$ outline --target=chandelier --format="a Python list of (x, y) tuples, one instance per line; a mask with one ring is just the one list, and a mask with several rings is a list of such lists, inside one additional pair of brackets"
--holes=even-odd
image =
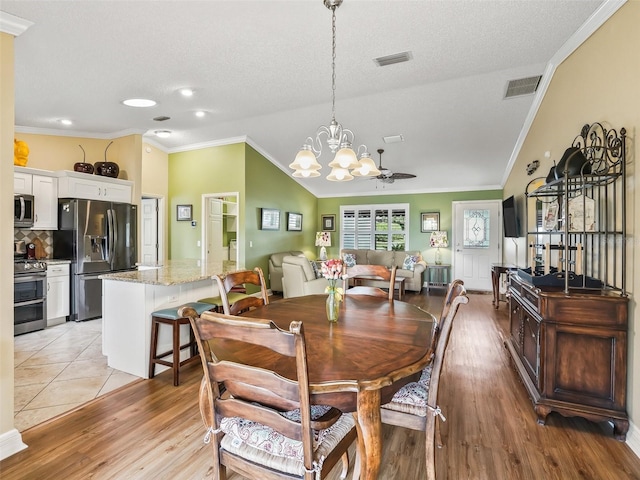
[(318, 128), (315, 137), (307, 137), (306, 143), (302, 147), (289, 167), (294, 169), (292, 176), (298, 178), (310, 178), (320, 176), (319, 170), (323, 167), (316, 161), (322, 152), (322, 137), (326, 137), (327, 146), (335, 156), (333, 160), (328, 165), (332, 170), (326, 178), (331, 181), (350, 181), (356, 176), (374, 177), (380, 174), (365, 145), (360, 145), (357, 156), (352, 147), (355, 137), (352, 131), (342, 126), (335, 118), (335, 109), (336, 75), (335, 71), (336, 49), (336, 9), (341, 5), (343, 0), (323, 0), (324, 5), (332, 11), (332, 120), (328, 127), (323, 125)]

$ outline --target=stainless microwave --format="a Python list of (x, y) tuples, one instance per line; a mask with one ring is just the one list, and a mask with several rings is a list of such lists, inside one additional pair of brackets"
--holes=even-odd
[(14, 197), (14, 228), (29, 228), (33, 227), (34, 221), (34, 195), (16, 194)]

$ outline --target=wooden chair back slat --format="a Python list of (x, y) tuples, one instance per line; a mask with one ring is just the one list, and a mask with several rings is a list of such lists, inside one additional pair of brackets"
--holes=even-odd
[[(253, 270), (246, 270), (235, 272), (222, 276), (216, 275), (215, 278), (218, 288), (220, 297), (222, 302), (223, 312), (228, 315), (237, 315), (243, 312), (269, 303), (268, 295), (263, 273), (260, 267), (257, 267)], [(248, 284), (260, 287), (260, 297), (250, 295), (244, 298), (238, 299), (232, 304), (229, 303), (228, 294), (235, 287), (248, 285)]]
[[(388, 268), (381, 265), (373, 265), (357, 264), (351, 267), (346, 267), (343, 276), (343, 289), (345, 293), (360, 294), (365, 294), (383, 297), (387, 297), (391, 302), (393, 299), (394, 289), (397, 267)], [(360, 286), (349, 288), (349, 279), (353, 279), (357, 277), (366, 277), (372, 279), (377, 279), (389, 282), (388, 292), (376, 287)]]

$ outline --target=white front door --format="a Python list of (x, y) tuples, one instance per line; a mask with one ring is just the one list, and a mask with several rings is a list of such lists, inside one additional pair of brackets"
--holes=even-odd
[(158, 262), (158, 252), (159, 248), (158, 233), (158, 200), (155, 198), (143, 198), (142, 201), (142, 252), (141, 259), (142, 263), (154, 265)]
[(500, 263), (501, 259), (502, 226), (501, 217), (501, 200), (490, 200), (486, 201), (475, 201), (453, 202), (453, 278), (464, 280), (465, 287), (469, 290), (492, 291), (491, 277), (491, 263)]

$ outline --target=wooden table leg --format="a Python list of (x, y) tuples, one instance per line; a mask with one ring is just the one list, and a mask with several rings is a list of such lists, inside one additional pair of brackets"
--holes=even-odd
[(493, 298), (492, 303), (496, 309), (500, 308), (499, 307), (499, 274), (494, 267), (491, 270), (492, 288)]
[(357, 412), (352, 413), (356, 419), (356, 423), (358, 434), (358, 445), (360, 461), (360, 478), (364, 480), (377, 480), (379, 472), (382, 453), (382, 446), (380, 404), (380, 394), (379, 390), (364, 390), (358, 392), (357, 399)]

